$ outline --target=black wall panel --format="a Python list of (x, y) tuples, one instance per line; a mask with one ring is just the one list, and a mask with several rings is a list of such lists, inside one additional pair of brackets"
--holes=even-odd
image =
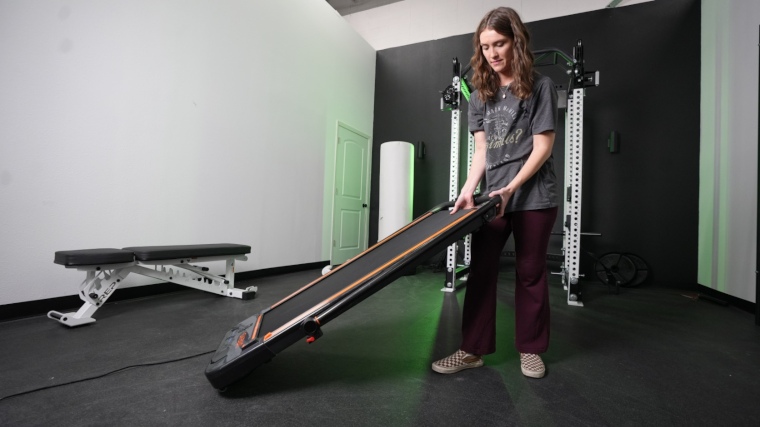
[[(599, 256), (610, 251), (633, 252), (650, 263), (650, 273), (658, 282), (676, 285), (696, 283), (699, 167), (700, 3), (695, 0), (675, 0), (667, 2), (651, 2), (619, 8), (602, 10), (530, 23), (533, 49), (554, 47), (570, 53), (579, 38), (584, 44), (586, 69), (601, 71), (601, 86), (586, 90), (584, 123), (583, 230), (603, 233), (602, 237), (583, 237), (583, 248)], [(373, 173), (378, 173), (380, 143), (391, 140), (424, 141), (427, 147), (426, 158), (415, 160), (415, 217), (448, 198), (450, 113), (440, 111), (440, 92), (452, 82), (452, 58), (457, 57), (466, 65), (472, 53), (471, 34), (433, 41), (379, 51), (377, 57), (375, 116), (373, 140)], [(379, 176), (372, 177), (370, 224), (370, 241), (377, 240), (377, 204)], [(554, 151), (559, 177), (563, 175), (564, 131), (560, 129)], [(606, 146), (610, 131), (618, 131), (621, 141), (619, 154), (611, 154)], [(538, 69), (566, 88), (567, 82), (560, 69), (548, 67)], [(586, 276), (593, 275), (593, 262), (587, 257), (582, 268)], [(462, 145), (466, 143), (466, 106), (463, 110)], [(550, 252), (557, 252), (562, 242), (558, 235), (551, 243)]]

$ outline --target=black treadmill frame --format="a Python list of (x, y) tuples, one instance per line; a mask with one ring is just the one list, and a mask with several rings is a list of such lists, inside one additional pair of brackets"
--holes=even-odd
[(464, 210), (458, 215), (452, 216), (452, 221), (431, 235), (422, 237), (409, 249), (363, 277), (353, 282), (331, 297), (315, 305), (273, 331), (262, 331), (261, 326), (266, 315), (288, 301), (299, 296), (331, 275), (337, 274), (348, 265), (361, 261), (363, 257), (380, 247), (387, 244), (405, 233), (414, 232), (415, 227), (439, 212), (453, 207), (453, 201), (438, 205), (409, 224), (345, 263), (298, 290), (272, 306), (247, 319), (228, 331), (205, 371), (208, 380), (216, 389), (223, 389), (248, 374), (260, 365), (272, 359), (275, 355), (304, 337), (311, 343), (322, 335), (321, 327), (336, 317), (402, 276), (430, 256), (444, 249), (464, 236), (473, 232), (494, 217), (500, 198), (489, 198), (484, 196), (476, 198), (476, 208)]

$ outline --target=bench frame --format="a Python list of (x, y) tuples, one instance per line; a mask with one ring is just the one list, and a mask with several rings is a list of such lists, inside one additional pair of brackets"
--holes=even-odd
[[(86, 272), (86, 277), (79, 286), (79, 297), (84, 302), (77, 312), (63, 313), (56, 311), (47, 312), (48, 317), (70, 327), (83, 325), (95, 322), (93, 315), (124, 281), (129, 274), (136, 274), (216, 294), (246, 300), (254, 297), (257, 291), (256, 285), (241, 289), (234, 288), (235, 274), (235, 260), (246, 261), (247, 255), (230, 255), (190, 258), (182, 258), (148, 261), (136, 261), (118, 264), (65, 266), (68, 268)], [(209, 273), (207, 267), (201, 267), (191, 264), (213, 261), (226, 261), (225, 276), (220, 276)]]

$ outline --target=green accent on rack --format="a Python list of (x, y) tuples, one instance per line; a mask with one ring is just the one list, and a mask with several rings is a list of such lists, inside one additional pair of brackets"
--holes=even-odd
[(465, 99), (469, 102), (470, 98), (470, 91), (467, 83), (465, 79), (460, 80), (460, 86), (461, 86), (460, 90), (463, 95), (464, 95)]

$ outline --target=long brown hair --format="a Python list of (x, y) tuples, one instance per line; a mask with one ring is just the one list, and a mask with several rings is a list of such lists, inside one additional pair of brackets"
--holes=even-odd
[(534, 57), (529, 48), (530, 36), (528, 31), (515, 10), (507, 7), (499, 7), (487, 13), (481, 21), (473, 37), (473, 44), (474, 52), (470, 62), (473, 70), (472, 83), (478, 91), (478, 96), (484, 103), (488, 100), (493, 98), (499, 90), (500, 84), (500, 78), (485, 58), (480, 45), (480, 34), (487, 29), (491, 29), (511, 39), (513, 43), (512, 50), (512, 62), (511, 67), (514, 77), (514, 82), (509, 86), (515, 96), (521, 99), (525, 99), (531, 94), (534, 80), (533, 73)]

